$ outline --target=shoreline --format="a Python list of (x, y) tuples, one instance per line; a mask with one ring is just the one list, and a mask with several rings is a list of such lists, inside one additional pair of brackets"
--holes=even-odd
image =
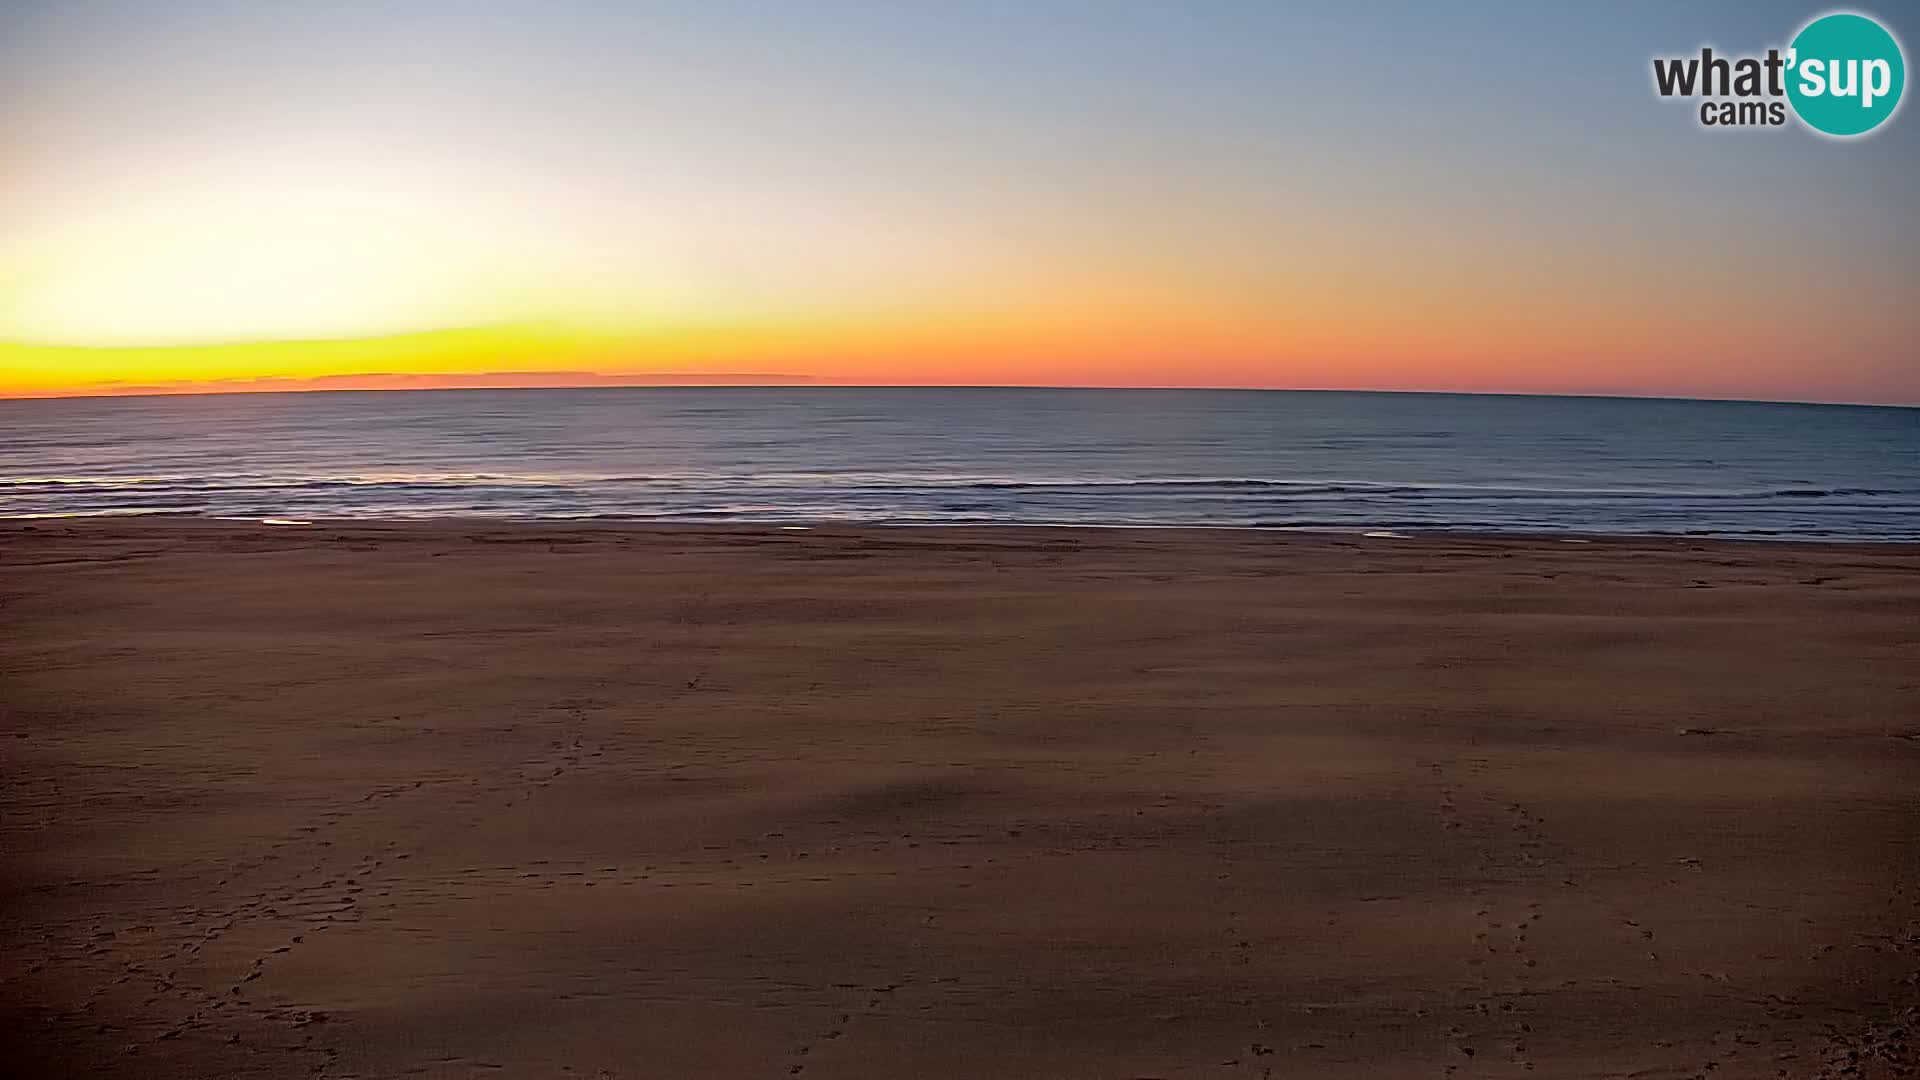
[(1890, 539), (1664, 533), (1546, 532), (1463, 529), (1354, 527), (1350, 529), (1295, 526), (1089, 523), (939, 523), (664, 521), (624, 518), (503, 518), (450, 516), (405, 518), (247, 518), (164, 512), (0, 517), (0, 532), (32, 532), (57, 528), (165, 530), (171, 527), (335, 531), (357, 529), (407, 531), (488, 530), (628, 533), (679, 532), (813, 533), (823, 535), (878, 533), (1000, 532), (1012, 534), (1117, 534), (1289, 538), (1309, 540), (1448, 541), (1525, 545), (1644, 545), (1663, 549), (1686, 545), (1749, 545), (1767, 549), (1851, 549), (1886, 552), (1920, 551), (1920, 539)]

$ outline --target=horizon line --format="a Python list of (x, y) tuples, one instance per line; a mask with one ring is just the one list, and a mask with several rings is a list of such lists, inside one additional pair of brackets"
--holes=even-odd
[[(321, 394), (727, 390), (972, 390), (1237, 393), (1356, 394), (1480, 397), (1519, 397), (1863, 408), (1920, 409), (1920, 402), (1901, 402), (1698, 396), (1653, 393), (1342, 387), (1274, 387), (1227, 385), (1143, 385), (1016, 383), (895, 383), (837, 382), (817, 376), (762, 373), (735, 376), (723, 373), (657, 373), (633, 377), (662, 379), (658, 382), (540, 385), (496, 385), (321, 387), (279, 387), (256, 389), (139, 389), (26, 394), (0, 394), (0, 404), (13, 402)], [(383, 373), (369, 373), (363, 377), (377, 377)]]

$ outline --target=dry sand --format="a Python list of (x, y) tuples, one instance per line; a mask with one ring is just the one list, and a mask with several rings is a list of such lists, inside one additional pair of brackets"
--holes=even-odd
[(185, 522), (0, 525), (4, 1038), (11, 1076), (1072, 1078), (1920, 1076), (1920, 549), (1635, 540), (1367, 539), (1222, 532), (642, 529), (457, 524), (294, 528)]

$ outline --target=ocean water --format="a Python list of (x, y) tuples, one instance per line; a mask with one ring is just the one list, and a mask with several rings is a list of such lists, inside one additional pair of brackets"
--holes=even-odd
[(808, 388), (602, 388), (585, 390), (350, 392), (0, 402), (0, 517), (158, 513), (288, 519), (457, 517), (798, 523), (1184, 525), (1351, 530), (1475, 530), (1920, 540), (1920, 409), (1598, 398), (1304, 392)]

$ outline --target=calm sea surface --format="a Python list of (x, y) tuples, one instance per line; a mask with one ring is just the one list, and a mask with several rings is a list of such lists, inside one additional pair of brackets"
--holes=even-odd
[(0, 516), (179, 513), (245, 518), (605, 518), (670, 521), (1196, 525), (1336, 529), (1442, 529), (1694, 534), (1783, 538), (1920, 539), (1920, 409), (1616, 399), (1292, 392), (947, 389), (620, 389), (324, 393), (0, 402)]

